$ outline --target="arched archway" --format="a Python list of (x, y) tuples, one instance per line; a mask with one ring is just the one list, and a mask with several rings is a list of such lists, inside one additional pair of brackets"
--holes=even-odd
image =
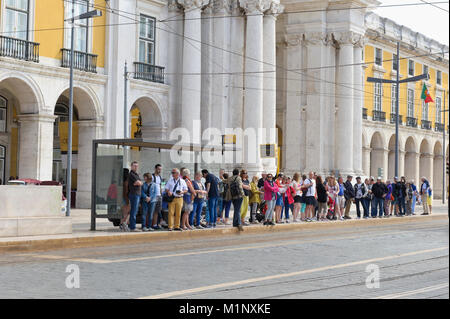
[(406, 141), (405, 146), (405, 174), (404, 174), (408, 181), (409, 180), (414, 180), (417, 184), (419, 179), (418, 174), (418, 161), (419, 155), (417, 151), (417, 147), (414, 138), (410, 136)]
[(42, 180), (50, 179), (52, 170), (52, 156), (51, 141), (53, 120), (53, 116), (42, 111), (45, 104), (41, 90), (31, 77), (12, 72), (4, 75), (0, 75), (0, 93), (6, 106), (2, 112), (6, 116), (4, 120), (4, 129), (0, 138), (0, 142), (5, 148), (5, 174), (11, 176), (17, 176), (20, 178), (30, 178)]
[(380, 132), (375, 132), (372, 136), (370, 145), (371, 149), (370, 162), (370, 175), (376, 177), (374, 178), (380, 177), (385, 180), (387, 174), (386, 170), (388, 163), (387, 152), (383, 138)]
[(438, 199), (442, 199), (442, 190), (444, 174), (443, 169), (444, 158), (443, 153), (442, 144), (438, 141), (437, 141), (434, 146), (433, 153), (433, 174), (434, 198)]
[(425, 177), (430, 183), (432, 188), (434, 189), (433, 178), (433, 156), (430, 143), (429, 143), (427, 139), (423, 139), (420, 145), (420, 149), (419, 150), (420, 154), (419, 169), (419, 173), (420, 177)]
[[(103, 123), (98, 120), (101, 116), (96, 96), (88, 90), (79, 86), (73, 88), (73, 114), (72, 137), (72, 164), (71, 183), (70, 187), (72, 195), (72, 206), (79, 208), (86, 208), (90, 207), (91, 186), (92, 146), (92, 140), (100, 137)], [(69, 106), (69, 89), (65, 89), (59, 96), (55, 104), (54, 113), (56, 117), (54, 128), (53, 141), (54, 152), (55, 156), (53, 160), (53, 178), (62, 182), (65, 186), (67, 177), (68, 126)]]

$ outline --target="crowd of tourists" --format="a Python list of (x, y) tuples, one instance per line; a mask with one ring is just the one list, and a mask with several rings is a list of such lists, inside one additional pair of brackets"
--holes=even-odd
[[(324, 178), (310, 171), (306, 176), (296, 172), (292, 177), (280, 174), (263, 173), (259, 176), (249, 177), (247, 170), (235, 168), (230, 175), (221, 168), (218, 177), (204, 169), (191, 175), (190, 169), (184, 168), (171, 170), (171, 177), (164, 183), (161, 176), (162, 166), (157, 163), (153, 173), (144, 173), (142, 181), (138, 172), (139, 163), (133, 162), (130, 170), (124, 168), (122, 215), (120, 226), (121, 231), (138, 231), (136, 219), (141, 206), (141, 231), (153, 231), (166, 228), (170, 231), (178, 231), (209, 228), (214, 228), (218, 225), (231, 225), (241, 230), (253, 223), (268, 226), (284, 223), (311, 222), (320, 222), (351, 219), (350, 213), (353, 203), (356, 207), (356, 219), (400, 217), (415, 214), (416, 204), (423, 206), (423, 215), (431, 214), (432, 206), (432, 189), (427, 179), (422, 177), (419, 189), (412, 180), (408, 181), (403, 177), (385, 181), (371, 177), (362, 181), (361, 177), (356, 177), (356, 183), (353, 182), (353, 176), (347, 176), (345, 182), (343, 177), (328, 176)], [(231, 207), (233, 207), (233, 216), (230, 222)], [(206, 205), (205, 217), (202, 213)], [(167, 216), (163, 216), (163, 211), (167, 211)]]

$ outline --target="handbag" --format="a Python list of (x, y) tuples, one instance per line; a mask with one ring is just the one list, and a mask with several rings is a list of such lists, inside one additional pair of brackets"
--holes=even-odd
[(163, 196), (162, 200), (168, 203), (172, 202), (175, 197), (173, 194), (175, 191), (178, 185), (180, 180), (178, 180), (174, 187), (172, 191), (172, 196), (170, 196), (165, 192)]

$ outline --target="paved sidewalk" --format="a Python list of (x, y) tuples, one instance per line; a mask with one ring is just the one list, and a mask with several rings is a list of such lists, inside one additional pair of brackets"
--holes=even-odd
[[(214, 229), (208, 229), (177, 232), (169, 232), (165, 230), (150, 232), (120, 232), (118, 228), (113, 226), (109, 220), (97, 219), (97, 231), (90, 231), (90, 210), (74, 209), (70, 211), (73, 224), (73, 234), (68, 234), (41, 236), (7, 237), (0, 238), (0, 252), (60, 249), (76, 248), (83, 247), (117, 245), (135, 243), (199, 238), (199, 237), (231, 235), (239, 234), (239, 232), (235, 227), (221, 225)], [(355, 219), (340, 221), (314, 222), (303, 222), (284, 224), (278, 224), (275, 226), (251, 225), (244, 228), (244, 233), (257, 233), (286, 231), (319, 228), (353, 227), (363, 225), (394, 224), (411, 222), (416, 223), (423, 219), (444, 219), (448, 218), (448, 206), (438, 201), (433, 201), (433, 214), (428, 216), (421, 216), (422, 211), (421, 206), (417, 207), (415, 216), (368, 219)], [(351, 217), (356, 217), (356, 212), (354, 208), (351, 212)]]

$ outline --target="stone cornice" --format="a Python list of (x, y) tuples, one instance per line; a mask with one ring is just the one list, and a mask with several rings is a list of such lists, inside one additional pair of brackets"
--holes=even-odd
[(276, 18), (276, 17), (284, 11), (284, 5), (280, 4), (280, 1), (278, 0), (272, 0), (269, 10), (266, 13), (266, 15), (270, 15)]
[(307, 45), (326, 45), (330, 43), (330, 35), (325, 32), (309, 32), (311, 33), (307, 33), (304, 35), (304, 39)]
[(211, 0), (209, 6), (207, 7), (211, 7), (212, 11), (212, 13), (225, 14), (231, 14), (233, 9), (233, 2), (238, 1), (236, 0)]
[(363, 47), (366, 41), (369, 41), (367, 40), (366, 40), (364, 35), (351, 31), (347, 31), (343, 32), (333, 32), (334, 37), (338, 44), (343, 45), (354, 45), (358, 46)]
[(56, 115), (50, 114), (35, 113), (33, 114), (19, 114), (18, 116), (19, 122), (32, 122), (36, 121), (43, 122), (53, 123), (57, 117)]

